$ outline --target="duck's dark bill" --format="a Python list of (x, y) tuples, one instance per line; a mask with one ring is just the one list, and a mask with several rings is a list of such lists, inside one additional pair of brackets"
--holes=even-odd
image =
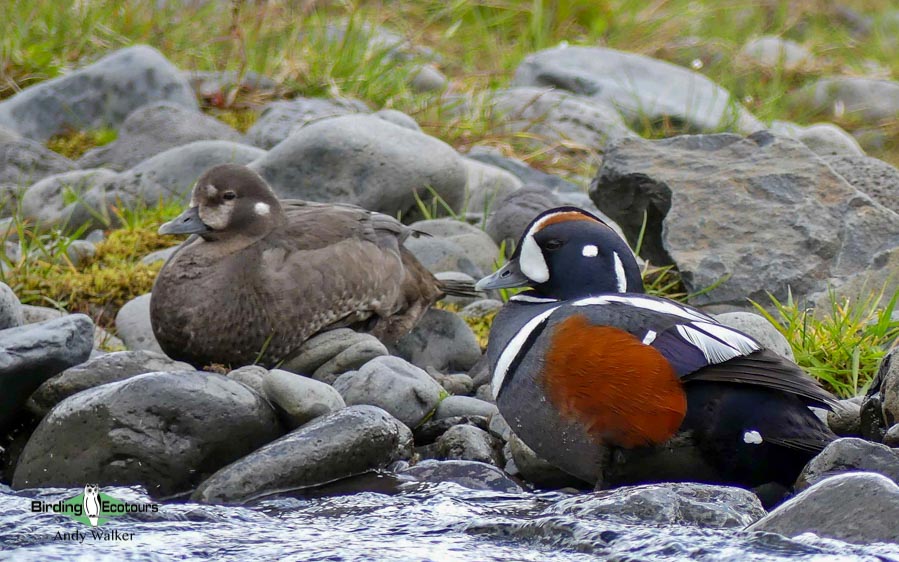
[(476, 289), (480, 291), (495, 289), (511, 288), (527, 286), (531, 284), (530, 280), (521, 272), (517, 259), (513, 259), (505, 264), (504, 266), (491, 275), (483, 278), (476, 285)]
[(163, 224), (158, 231), (159, 234), (195, 234), (209, 231), (209, 227), (201, 221), (199, 214), (199, 207), (190, 207), (180, 215), (171, 221)]

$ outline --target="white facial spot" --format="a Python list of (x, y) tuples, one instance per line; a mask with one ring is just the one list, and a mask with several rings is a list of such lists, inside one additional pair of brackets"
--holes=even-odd
[(263, 202), (259, 202), (254, 205), (254, 211), (256, 215), (263, 216), (267, 216), (270, 212), (270, 206)]
[(233, 199), (213, 207), (207, 206), (200, 206), (199, 213), (200, 218), (204, 224), (214, 230), (222, 230), (226, 229), (230, 221), (234, 205)]
[(760, 433), (756, 430), (752, 430), (744, 433), (743, 438), (744, 443), (749, 444), (754, 444), (758, 445), (763, 443), (763, 439)]
[(614, 265), (617, 283), (618, 292), (622, 293), (627, 292), (627, 280), (623, 264), (617, 252), (613, 252)]
[(585, 257), (596, 257), (598, 254), (598, 247), (595, 245), (589, 244), (582, 247), (582, 255)]
[(525, 237), (523, 242), (519, 259), (519, 264), (521, 272), (530, 280), (537, 283), (543, 283), (549, 280), (550, 274), (542, 252), (533, 236), (529, 233)]

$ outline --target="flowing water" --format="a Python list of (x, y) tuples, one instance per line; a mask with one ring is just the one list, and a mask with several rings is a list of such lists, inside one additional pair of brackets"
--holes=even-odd
[[(80, 494), (81, 489), (49, 489), (15, 492), (0, 485), (0, 560), (28, 561), (111, 560), (317, 560), (324, 561), (357, 560), (563, 561), (594, 560), (634, 561), (641, 560), (772, 561), (899, 561), (899, 545), (856, 546), (807, 534), (790, 540), (773, 534), (708, 529), (686, 526), (636, 524), (610, 518), (589, 518), (541, 514), (549, 505), (567, 496), (561, 493), (523, 494), (472, 491), (450, 483), (432, 484), (403, 484), (387, 492), (361, 492), (315, 497), (279, 496), (241, 507), (200, 505), (191, 503), (164, 503), (157, 512), (115, 517), (93, 530), (108, 534), (117, 531), (131, 540), (107, 540), (91, 537), (91, 527), (58, 514), (30, 512), (31, 501), (55, 502)], [(103, 487), (100, 492), (127, 502), (151, 502), (141, 488)]]

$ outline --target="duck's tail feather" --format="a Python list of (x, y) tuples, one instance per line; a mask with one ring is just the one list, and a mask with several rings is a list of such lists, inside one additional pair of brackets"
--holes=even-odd
[(457, 280), (439, 280), (438, 283), (440, 290), (446, 295), (451, 296), (476, 298), (485, 296), (475, 288), (475, 283), (469, 281)]

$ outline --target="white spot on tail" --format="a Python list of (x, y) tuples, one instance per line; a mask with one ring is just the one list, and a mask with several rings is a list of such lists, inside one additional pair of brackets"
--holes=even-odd
[(743, 433), (743, 439), (744, 443), (749, 444), (754, 444), (758, 445), (763, 443), (763, 439), (761, 435), (758, 431), (753, 430)]
[(266, 216), (270, 214), (270, 206), (263, 202), (259, 202), (254, 205), (254, 210), (257, 215), (262, 216)]
[(623, 264), (617, 252), (613, 252), (614, 263), (618, 292), (623, 293), (627, 292), (627, 280)]
[(598, 247), (595, 245), (589, 244), (582, 247), (582, 255), (585, 257), (596, 257), (598, 254)]

